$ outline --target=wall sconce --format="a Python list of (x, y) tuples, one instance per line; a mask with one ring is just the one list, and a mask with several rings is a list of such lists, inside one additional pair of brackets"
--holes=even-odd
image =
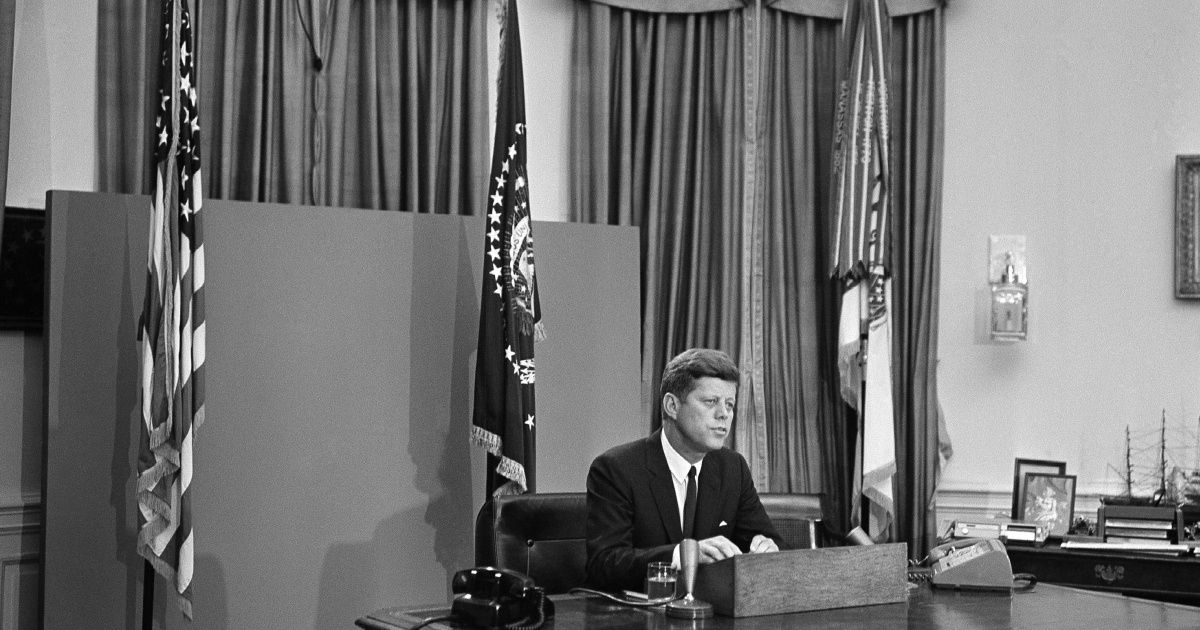
[(1027, 335), (1028, 293), (1025, 253), (1025, 236), (991, 236), (989, 280), (991, 287), (990, 330), (992, 339), (1006, 341), (1025, 340)]

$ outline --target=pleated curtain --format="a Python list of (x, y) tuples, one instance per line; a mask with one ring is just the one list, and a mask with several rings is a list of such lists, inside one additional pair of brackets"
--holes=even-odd
[(937, 379), (937, 354), (943, 171), (945, 46), (943, 8), (937, 8), (893, 17), (892, 23), (893, 145), (896, 166), (893, 175), (893, 375), (897, 455), (896, 493), (897, 531), (901, 540), (908, 541), (912, 557), (919, 558), (938, 538), (934, 499), (942, 465), (952, 454), (951, 442), (938, 400)]
[(573, 221), (641, 226), (643, 321), (663, 324), (642, 326), (643, 407), (654, 414), (652, 424), (657, 426), (659, 409), (654, 400), (665, 359), (692, 345), (720, 348), (737, 355), (741, 312), (736, 288), (740, 283), (742, 164), (744, 138), (742, 98), (743, 16), (741, 11), (672, 14), (635, 11), (577, 1), (571, 126), (574, 142), (572, 169)]
[(12, 95), (12, 80), (15, 40), (14, 36), (16, 19), (16, 0), (0, 0), (0, 239), (3, 233), (3, 210), (6, 204), (7, 179)]
[[(660, 424), (657, 385), (665, 360), (689, 346), (708, 346), (728, 350), (743, 368), (733, 446), (747, 458), (760, 492), (825, 492), (829, 528), (846, 532), (850, 521), (855, 422), (839, 395), (836, 350), (841, 288), (829, 275), (831, 146), (836, 102), (836, 45), (844, 0), (706, 1), (671, 3), (637, 0), (577, 0), (572, 111), (572, 203), (574, 220), (642, 227), (642, 403), (652, 429)], [(914, 557), (927, 547), (936, 518), (931, 509), (939, 462), (939, 444), (949, 445), (937, 411), (936, 381), (937, 277), (940, 229), (943, 46), (940, 3), (932, 0), (889, 2), (893, 17), (894, 128), (898, 194), (896, 236), (897, 298), (894, 375), (898, 455), (896, 539), (909, 541)]]
[[(836, 332), (840, 294), (838, 284), (830, 277), (828, 265), (832, 223), (829, 218), (832, 139), (837, 95), (835, 64), (839, 22), (829, 18), (767, 8), (761, 10), (761, 34), (757, 96), (758, 124), (756, 129), (753, 196), (748, 198), (743, 212), (761, 227), (758, 237), (746, 244), (762, 273), (746, 276), (751, 283), (746, 310), (756, 313), (749, 338), (762, 335), (751, 355), (762, 385), (754, 390), (756, 404), (740, 417), (743, 424), (754, 426), (760, 434), (754, 441), (738, 440), (755, 447), (747, 450), (753, 458), (766, 460), (765, 486), (776, 492), (825, 492), (830, 515), (848, 515), (854, 432), (853, 416), (847, 414), (836, 388), (837, 339)], [(849, 522), (841, 517), (829, 518), (833, 531), (846, 531)]]
[[(357, 207), (448, 214), (479, 214), (485, 207), (488, 138), (486, 24), (488, 3), (484, 0), (287, 0), (275, 2), (199, 2), (199, 75), (205, 195), (218, 199)], [(160, 51), (143, 2), (115, 0), (100, 6), (98, 118), (99, 186), (105, 192), (147, 192), (149, 188), (149, 93), (145, 76)]]

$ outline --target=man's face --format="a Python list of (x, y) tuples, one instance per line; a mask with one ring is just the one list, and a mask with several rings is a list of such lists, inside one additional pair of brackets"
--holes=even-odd
[(708, 452), (722, 448), (731, 428), (733, 420), (738, 383), (721, 380), (715, 377), (702, 377), (696, 380), (694, 388), (682, 399), (670, 393), (664, 395), (663, 404), (665, 417), (664, 432), (670, 444), (686, 459), (694, 463)]

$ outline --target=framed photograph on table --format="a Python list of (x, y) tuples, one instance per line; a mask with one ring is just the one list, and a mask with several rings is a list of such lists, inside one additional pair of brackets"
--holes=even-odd
[(1069, 532), (1073, 519), (1076, 484), (1076, 475), (1068, 475), (1033, 473), (1026, 473), (1024, 477), (1023, 490), (1023, 502), (1020, 506), (1019, 520), (1045, 526), (1049, 537), (1061, 537)]
[(1014, 468), (1012, 507), (1011, 515), (1014, 521), (1020, 521), (1019, 512), (1024, 503), (1023, 499), (1024, 475), (1028, 473), (1038, 473), (1062, 475), (1066, 473), (1066, 463), (1062, 462), (1045, 460), (1016, 458)]

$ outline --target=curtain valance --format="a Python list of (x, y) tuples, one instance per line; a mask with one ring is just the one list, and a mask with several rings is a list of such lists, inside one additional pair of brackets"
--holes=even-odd
[[(845, 0), (765, 0), (764, 5), (780, 11), (814, 17), (841, 20), (845, 9)], [(937, 7), (945, 5), (946, 0), (885, 0), (889, 15), (893, 18), (931, 11)]]
[(700, 13), (726, 11), (744, 7), (746, 4), (745, 0), (590, 0), (594, 3), (606, 5), (616, 8), (655, 13)]
[[(753, 0), (590, 0), (594, 3), (625, 9), (657, 13), (699, 13), (731, 10), (753, 4)], [(777, 10), (806, 16), (830, 19), (841, 19), (845, 8), (845, 0), (765, 0), (764, 5)], [(947, 0), (887, 0), (888, 13), (892, 18), (929, 11), (939, 6), (944, 6)]]
[[(765, 0), (764, 5), (780, 11), (814, 17), (841, 20), (845, 7), (845, 0)], [(947, 0), (885, 0), (889, 15), (893, 18), (930, 11), (945, 4)]]

